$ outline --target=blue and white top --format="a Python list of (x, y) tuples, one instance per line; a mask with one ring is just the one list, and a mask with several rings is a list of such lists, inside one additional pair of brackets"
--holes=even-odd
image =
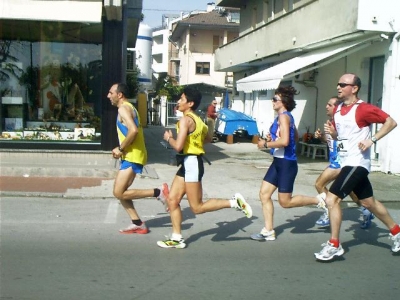
[[(288, 115), (290, 119), (289, 132), (289, 142), (288, 146), (279, 148), (272, 148), (270, 151), (271, 155), (278, 158), (283, 158), (289, 160), (297, 160), (296, 151), (296, 141), (295, 139), (296, 131), (294, 119), (291, 113), (287, 111), (282, 113)], [(280, 138), (279, 119), (279, 115), (274, 121), (270, 128), (270, 132), (272, 140), (274, 141)]]
[(341, 168), (339, 152), (337, 141), (332, 138), (330, 134), (326, 134), (326, 139), (329, 150), (329, 163), (330, 163), (328, 167), (334, 169), (339, 169)]

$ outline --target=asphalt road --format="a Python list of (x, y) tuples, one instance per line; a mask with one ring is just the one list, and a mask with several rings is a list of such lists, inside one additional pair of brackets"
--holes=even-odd
[[(203, 182), (204, 198), (219, 197), (230, 197), (237, 191), (241, 192), (253, 207), (254, 217), (248, 220), (241, 213), (231, 209), (195, 216), (190, 212), (186, 200), (181, 204), (184, 211), (183, 235), (188, 245), (187, 249), (160, 249), (155, 243), (171, 233), (170, 219), (159, 203), (153, 200), (142, 200), (135, 202), (139, 212), (151, 230), (148, 235), (122, 235), (117, 230), (128, 225), (128, 217), (112, 194), (113, 176), (105, 176), (115, 170), (114, 162), (105, 161), (72, 153), (56, 159), (47, 157), (25, 160), (30, 162), (21, 166), (13, 161), (1, 162), (1, 181), (8, 176), (13, 176), (0, 196), (0, 247), (1, 254), (0, 300), (78, 300), (138, 299), (145, 300), (192, 299), (254, 299), (283, 300), (299, 299), (320, 300), (375, 299), (390, 300), (399, 298), (399, 254), (392, 254), (387, 229), (377, 220), (369, 230), (359, 229), (359, 211), (347, 199), (344, 203), (344, 220), (341, 231), (341, 241), (345, 251), (344, 256), (332, 262), (322, 263), (316, 261), (313, 254), (321, 249), (321, 244), (329, 239), (329, 230), (315, 228), (314, 224), (322, 212), (312, 207), (283, 209), (275, 202), (275, 228), (278, 240), (271, 242), (250, 241), (250, 235), (259, 231), (263, 225), (258, 194), (261, 181), (272, 159), (268, 153), (257, 150), (255, 145), (243, 142), (230, 145), (220, 142), (207, 146), (207, 155), (213, 165), (207, 165)], [(134, 186), (140, 188), (154, 188), (165, 182), (171, 183), (177, 167), (169, 165), (170, 153), (158, 143), (162, 134), (159, 128), (149, 128), (147, 134), (150, 176), (135, 179)], [(400, 176), (375, 172), (370, 175), (376, 197), (385, 203), (395, 220), (400, 221), (399, 198)], [(323, 160), (313, 160), (299, 157), (299, 173), (296, 179), (294, 194), (315, 195), (314, 181), (328, 163)], [(110, 180), (85, 183), (86, 178), (93, 176), (97, 179), (105, 177)], [(82, 184), (77, 186), (65, 177), (71, 176)], [(14, 182), (23, 185), (25, 189), (9, 186)], [(63, 183), (48, 180), (59, 175)], [(68, 163), (71, 159), (68, 155), (72, 155), (75, 166)], [(36, 189), (27, 189), (30, 181)], [(24, 173), (31, 176), (23, 182)]]
[[(255, 217), (248, 219), (241, 213), (231, 209), (195, 216), (190, 211), (186, 202), (181, 203), (184, 213), (183, 233), (188, 245), (187, 249), (164, 249), (157, 247), (156, 242), (170, 233), (170, 220), (160, 204), (153, 200), (141, 200), (137, 202), (137, 208), (151, 230), (148, 235), (121, 235), (117, 230), (127, 225), (127, 215), (115, 199), (99, 199), (25, 198), (1, 197), (1, 282), (0, 299), (36, 300), (115, 299), (287, 299), (325, 299), (381, 299), (390, 300), (399, 298), (399, 271), (400, 255), (391, 253), (388, 232), (380, 222), (375, 222), (370, 230), (359, 229), (359, 211), (355, 208), (345, 208), (341, 239), (345, 252), (343, 257), (332, 262), (322, 263), (316, 261), (313, 254), (321, 249), (320, 245), (329, 238), (328, 230), (315, 228), (314, 223), (321, 213), (314, 207), (283, 209), (275, 203), (275, 228), (278, 240), (271, 242), (257, 242), (249, 239), (250, 234), (258, 232), (262, 226), (260, 202), (251, 201)], [(389, 210), (395, 219), (400, 220), (400, 210)]]

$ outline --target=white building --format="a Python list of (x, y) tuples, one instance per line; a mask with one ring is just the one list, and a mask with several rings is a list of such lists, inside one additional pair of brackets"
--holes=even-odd
[(177, 54), (174, 58), (175, 66), (175, 73), (179, 74), (179, 84), (184, 85), (199, 83), (221, 87), (225, 87), (229, 80), (230, 72), (226, 72), (216, 71), (214, 64), (214, 56), (215, 52), (219, 47), (228, 43), (238, 37), (239, 33), (239, 19), (234, 17), (239, 15), (239, 11), (236, 9), (221, 8), (211, 4), (206, 11), (193, 12), (173, 24), (170, 40), (176, 46)]
[[(361, 99), (381, 107), (400, 124), (400, 33), (400, 1), (394, 0), (375, 1), (371, 0), (249, 0), (245, 1), (231, 0), (221, 0), (216, 5), (240, 8), (240, 37), (216, 50), (215, 55), (215, 70), (234, 73), (236, 92), (233, 108), (253, 116), (257, 121), (260, 132), (267, 131), (274, 117), (270, 101), (273, 91), (281, 84), (291, 84), (301, 93), (296, 97), (297, 107), (293, 112), (300, 134), (322, 127), (326, 119), (325, 106), (328, 99), (335, 94), (337, 81), (342, 74), (348, 72), (355, 73), (361, 78), (362, 86), (359, 95)], [(399, 136), (400, 126), (378, 143), (372, 153), (376, 168), (385, 172), (400, 173), (400, 157), (395, 154), (400, 145)]]
[(176, 76), (171, 68), (171, 64), (177, 55), (177, 51), (173, 43), (169, 42), (169, 37), (171, 34), (172, 23), (176, 20), (180, 20), (182, 16), (178, 15), (163, 15), (161, 27), (153, 28), (152, 63), (153, 76), (156, 80), (161, 73), (167, 73), (171, 76)]

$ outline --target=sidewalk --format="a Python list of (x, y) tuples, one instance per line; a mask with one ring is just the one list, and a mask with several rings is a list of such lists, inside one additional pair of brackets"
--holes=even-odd
[[(108, 152), (61, 152), (34, 152), (30, 151), (20, 152), (13, 151), (7, 152), (0, 152), (1, 170), (0, 184), (1, 196), (12, 196), (19, 197), (30, 196), (96, 199), (97, 198), (113, 198), (112, 191), (115, 175), (118, 169), (116, 162)], [(245, 139), (235, 139), (233, 144), (228, 144), (222, 141), (206, 145), (206, 157), (211, 161), (211, 165), (205, 164), (205, 176), (203, 180), (203, 191), (205, 200), (210, 197), (229, 198), (236, 192), (241, 192), (247, 199), (258, 200), (258, 193), (262, 179), (272, 159), (269, 152), (258, 150), (256, 145)], [(161, 141), (164, 130), (162, 126), (150, 126), (144, 129), (149, 160), (144, 173), (135, 180), (133, 187), (140, 188), (154, 188), (165, 182), (170, 184), (177, 170), (176, 166), (170, 165), (175, 152), (162, 147)], [(310, 159), (299, 156), (299, 172), (296, 180), (294, 194), (315, 195), (314, 181), (328, 164), (324, 159)], [(384, 202), (399, 201), (400, 187), (400, 177), (373, 171), (370, 175), (376, 198)]]

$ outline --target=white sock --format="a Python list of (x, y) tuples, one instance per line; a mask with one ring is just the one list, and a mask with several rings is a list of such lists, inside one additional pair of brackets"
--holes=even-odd
[(266, 235), (267, 235), (273, 232), (275, 230), (268, 230), (270, 231), (266, 230), (265, 226), (261, 231), (261, 234)]
[(182, 235), (180, 234), (172, 233), (171, 238), (171, 240), (178, 241), (180, 241), (182, 239)]
[(237, 200), (233, 199), (228, 201), (230, 201), (230, 207), (233, 208), (238, 208)]

